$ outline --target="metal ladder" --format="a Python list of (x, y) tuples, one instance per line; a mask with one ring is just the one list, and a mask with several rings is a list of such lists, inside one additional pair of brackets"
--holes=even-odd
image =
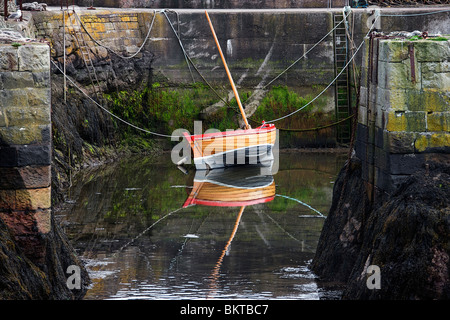
[(87, 44), (84, 32), (82, 30), (81, 21), (74, 10), (71, 15), (70, 11), (67, 11), (69, 24), (70, 24), (71, 30), (69, 28), (69, 33), (72, 33), (76, 41), (78, 47), (80, 51), (81, 56), (88, 72), (89, 77), (93, 87), (95, 96), (97, 98), (97, 102), (102, 102), (102, 93), (101, 89), (95, 69), (91, 57), (91, 52), (89, 47)]
[[(350, 80), (349, 68), (346, 69), (337, 79), (335, 83), (335, 105), (336, 121), (339, 121), (350, 116), (351, 108), (351, 96), (349, 78)], [(348, 43), (344, 23), (343, 21), (334, 31), (334, 51), (335, 73), (335, 78), (342, 70), (348, 61)], [(351, 121), (347, 120), (337, 125), (337, 143), (349, 143), (351, 136)], [(343, 13), (334, 13), (333, 15), (334, 27), (344, 19)]]

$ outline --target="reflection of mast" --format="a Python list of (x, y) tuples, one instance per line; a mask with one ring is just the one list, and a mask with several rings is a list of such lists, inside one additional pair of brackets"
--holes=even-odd
[(217, 281), (219, 277), (220, 268), (222, 264), (223, 259), (229, 248), (237, 231), (245, 206), (242, 206), (239, 213), (237, 218), (231, 235), (224, 249), (223, 250), (221, 255), (215, 266), (211, 275), (212, 281), (212, 286), (211, 284), (212, 289), (217, 289)]

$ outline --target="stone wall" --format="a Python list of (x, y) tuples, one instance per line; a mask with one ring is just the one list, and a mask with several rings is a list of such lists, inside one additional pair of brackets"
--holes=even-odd
[[(322, 38), (325, 32), (309, 33), (301, 31), (313, 27), (322, 30), (330, 30), (332, 26), (332, 16), (330, 12), (249, 12), (230, 11), (226, 12), (211, 12), (210, 15), (216, 27), (217, 34), (236, 83), (239, 87), (252, 89), (259, 84), (263, 85), (271, 80)], [(101, 9), (93, 11), (89, 10), (77, 10), (77, 14), (88, 32), (98, 43), (111, 48), (123, 56), (129, 56), (135, 53), (142, 44), (147, 34), (154, 14), (152, 10), (129, 10)], [(169, 12), (167, 15), (176, 31), (180, 31), (184, 48), (202, 75), (213, 85), (222, 86), (228, 82), (203, 10)], [(152, 75), (156, 81), (167, 82), (175, 85), (191, 83), (192, 79), (184, 54), (172, 29), (164, 14), (157, 13), (149, 39), (141, 52), (152, 52)], [(276, 81), (275, 85), (288, 84), (306, 93), (311, 93), (311, 86), (325, 86), (334, 76), (333, 47), (331, 35), (285, 76)], [(51, 55), (62, 63), (63, 59), (63, 23), (61, 11), (33, 12), (33, 19), (37, 38), (44, 38), (50, 42), (52, 47)], [(66, 63), (76, 68), (76, 73), (71, 69), (67, 71), (80, 82), (88, 81), (77, 45), (71, 32), (72, 28), (66, 13)], [(100, 80), (105, 81), (114, 76), (106, 62), (113, 54), (93, 41), (85, 34)], [(330, 100), (325, 106), (330, 111), (333, 107), (333, 94), (330, 90), (326, 95)], [(201, 77), (191, 68), (195, 81), (202, 81)]]
[(366, 56), (364, 60), (360, 107), (358, 115), (358, 124), (356, 154), (363, 162), (363, 180), (382, 191), (390, 193), (407, 177), (420, 169), (426, 160), (434, 158), (447, 159), (450, 152), (450, 70), (449, 66), (450, 54), (450, 41), (435, 41), (431, 38), (422, 40), (388, 39), (374, 36), (371, 40), (366, 40)]
[(30, 257), (39, 261), (45, 256), (45, 248), (40, 241), (41, 234), (45, 234), (50, 231), (51, 201), (51, 141), (50, 70), (49, 47), (44, 43), (29, 43), (0, 44), (1, 57), (0, 62), (0, 207), (0, 216), (14, 232), (17, 240), (24, 243), (34, 243), (35, 246), (23, 246)]
[[(349, 0), (266, 0), (185, 0), (153, 0), (149, 1), (143, 0), (97, 0), (93, 2), (90, 0), (77, 0), (74, 2), (76, 5), (89, 7), (93, 4), (96, 7), (132, 8), (182, 8), (227, 9), (241, 9), (245, 8), (254, 9), (293, 8), (327, 8), (329, 5), (333, 7), (342, 7), (347, 4)], [(61, 0), (50, 0), (45, 2), (49, 5), (60, 6)]]

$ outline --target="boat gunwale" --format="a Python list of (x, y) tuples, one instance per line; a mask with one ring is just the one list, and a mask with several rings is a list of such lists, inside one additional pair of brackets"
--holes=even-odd
[(238, 129), (231, 131), (227, 131), (207, 133), (204, 134), (190, 135), (186, 132), (183, 133), (184, 136), (189, 142), (193, 142), (197, 140), (202, 140), (216, 138), (223, 138), (227, 137), (236, 136), (256, 134), (270, 133), (276, 129), (275, 125), (271, 124), (266, 124), (257, 128), (251, 129)]

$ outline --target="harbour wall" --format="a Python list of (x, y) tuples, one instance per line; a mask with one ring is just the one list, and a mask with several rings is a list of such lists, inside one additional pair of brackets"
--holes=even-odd
[[(374, 36), (365, 41), (366, 52), (362, 67), (364, 80), (361, 84), (361, 96), (358, 117), (356, 148), (356, 156), (362, 160), (363, 179), (368, 185), (384, 192), (392, 193), (407, 177), (420, 169), (427, 160), (440, 159), (450, 161), (450, 70), (449, 66), (450, 54), (450, 44), (449, 40), (437, 41), (430, 39), (409, 41), (402, 39), (387, 39), (383, 36)], [(372, 189), (367, 193), (374, 196), (377, 191)]]
[[(46, 241), (51, 238), (63, 239), (52, 220), (50, 179), (60, 180), (58, 168), (72, 166), (83, 161), (85, 146), (109, 144), (114, 136), (110, 117), (83, 98), (73, 94), (75, 87), (70, 87), (71, 99), (64, 103), (61, 72), (52, 67), (51, 60), (63, 67), (65, 50), (67, 74), (90, 95), (95, 91), (83, 61), (79, 47), (70, 31), (69, 15), (58, 10), (28, 14), (26, 23), (17, 25), (25, 35), (46, 41), (49, 45), (38, 42), (1, 45), (0, 71), (1, 75), (0, 157), (1, 231), (4, 223), (10, 228), (26, 259), (42, 266), (55, 252), (54, 242)], [(448, 56), (448, 41), (438, 42), (428, 40), (414, 42), (414, 57), (395, 41), (385, 42), (375, 39), (358, 58), (363, 75), (357, 137), (356, 153), (361, 162), (361, 198), (370, 205), (376, 197), (372, 190), (377, 190), (386, 195), (394, 193), (401, 179), (405, 179), (431, 159), (445, 159), (448, 154)], [(174, 87), (193, 82), (179, 43), (164, 14), (158, 12), (148, 40), (141, 49), (155, 11), (142, 9), (136, 10), (103, 9), (99, 10), (77, 10), (81, 21), (93, 38), (124, 56), (130, 56), (140, 50), (134, 59), (123, 59), (86, 37), (101, 89), (105, 92), (117, 90), (136, 90), (155, 81), (165, 81)], [(251, 89), (266, 83), (302, 55), (332, 29), (332, 14), (341, 10), (245, 10), (241, 11), (211, 10), (210, 14), (238, 87)], [(179, 30), (183, 46), (205, 77), (214, 85), (228, 85), (202, 10), (179, 10), (178, 14), (168, 13), (175, 30)], [(317, 93), (335, 77), (333, 39), (330, 35), (291, 70), (273, 84), (287, 86), (305, 95)], [(436, 15), (422, 15), (407, 17), (382, 16), (378, 28), (386, 32), (402, 30), (411, 31), (418, 29), (432, 33), (450, 34), (449, 12)], [(354, 38), (357, 45), (367, 32), (375, 12), (354, 9)], [(352, 249), (352, 239), (361, 239), (351, 234), (362, 229), (357, 216), (346, 225), (343, 238)], [(334, 92), (326, 92), (324, 102), (314, 107), (333, 114)], [(66, 280), (62, 271), (77, 258), (70, 257), (54, 278)], [(380, 53), (381, 58), (362, 60), (363, 55), (368, 58), (370, 50)], [(411, 68), (414, 64), (416, 81), (411, 81)], [(61, 289), (66, 297), (72, 296), (65, 287)], [(415, 10), (403, 9), (402, 13), (419, 13)], [(427, 48), (434, 43), (436, 52)], [(382, 10), (389, 15), (394, 11)]]
[(332, 205), (323, 227), (311, 268), (322, 281), (339, 281), (345, 284), (342, 297), (346, 299), (393, 299), (397, 300), (446, 299), (450, 298), (450, 255), (449, 240), (450, 149), (449, 115), (450, 109), (449, 89), (450, 72), (448, 65), (450, 54), (450, 43), (449, 39), (443, 41), (394, 39), (378, 34), (366, 40), (363, 67), (363, 75), (355, 152), (342, 169), (334, 185)]
[(1, 44), (2, 58), (0, 68), (1, 107), (0, 112), (0, 216), (14, 232), (15, 237), (26, 243), (35, 243), (35, 246), (23, 246), (26, 254), (40, 262), (45, 256), (45, 247), (39, 239), (38, 235), (50, 232), (51, 190), (51, 126), (50, 63), (49, 46), (39, 43), (27, 43), (14, 46), (10, 44)]
[[(174, 11), (157, 12), (154, 20), (155, 9), (114, 9), (98, 8), (94, 10), (76, 9), (77, 14), (85, 29), (86, 44), (89, 48), (101, 89), (105, 92), (134, 89), (147, 84), (157, 82), (170, 89), (205, 81), (216, 88), (222, 88), (221, 94), (227, 99), (232, 99), (232, 92), (203, 10), (195, 9), (178, 9)], [(239, 91), (253, 93), (244, 106), (256, 106), (272, 86), (284, 86), (307, 99), (311, 99), (321, 92), (334, 78), (336, 74), (334, 50), (335, 42), (333, 32), (326, 36), (334, 26), (333, 16), (342, 12), (342, 8), (328, 9), (245, 9), (237, 10), (215, 9), (209, 10), (221, 46)], [(59, 9), (45, 12), (34, 12), (32, 18), (32, 29), (37, 38), (43, 38), (50, 42), (52, 49), (51, 54), (62, 68), (64, 61), (64, 42), (65, 38), (67, 75), (84, 85), (88, 92), (93, 90), (88, 73), (72, 31), (71, 21), (76, 22), (75, 16), (69, 19), (70, 10), (64, 15)], [(422, 30), (431, 33), (450, 33), (450, 12), (428, 15), (437, 8), (426, 7), (421, 10), (405, 8), (401, 9), (381, 9), (376, 28), (385, 32)], [(307, 121), (300, 113), (284, 122), (279, 122), (279, 127), (298, 129), (308, 129), (331, 123), (335, 120), (335, 87), (331, 86), (313, 104), (312, 117)], [(281, 146), (286, 147), (328, 147), (336, 145), (336, 127), (329, 127), (318, 131), (302, 132), (281, 132)], [(355, 47), (363, 40), (375, 18), (376, 12), (374, 8), (352, 10), (349, 20)], [(362, 52), (355, 57), (357, 68), (361, 65)], [(183, 49), (196, 67), (189, 66)], [(128, 58), (138, 52), (133, 59), (123, 59), (111, 51)], [(352, 78), (349, 84), (354, 93), (355, 84)], [(289, 135), (289, 143), (284, 143), (284, 137)], [(248, 116), (255, 110), (249, 107)], [(288, 67), (297, 60), (293, 67)], [(404, 17), (396, 14), (412, 16)]]
[[(83, 296), (88, 282), (87, 273), (52, 215), (51, 190), (52, 139), (51, 130), (51, 97), (50, 50), (48, 45), (35, 41), (25, 41), (9, 42), (0, 42), (0, 232), (0, 263), (1, 267), (0, 288), (0, 299), (75, 299)], [(66, 285), (66, 270), (69, 265), (79, 266), (83, 277), (79, 287), (71, 291)]]

